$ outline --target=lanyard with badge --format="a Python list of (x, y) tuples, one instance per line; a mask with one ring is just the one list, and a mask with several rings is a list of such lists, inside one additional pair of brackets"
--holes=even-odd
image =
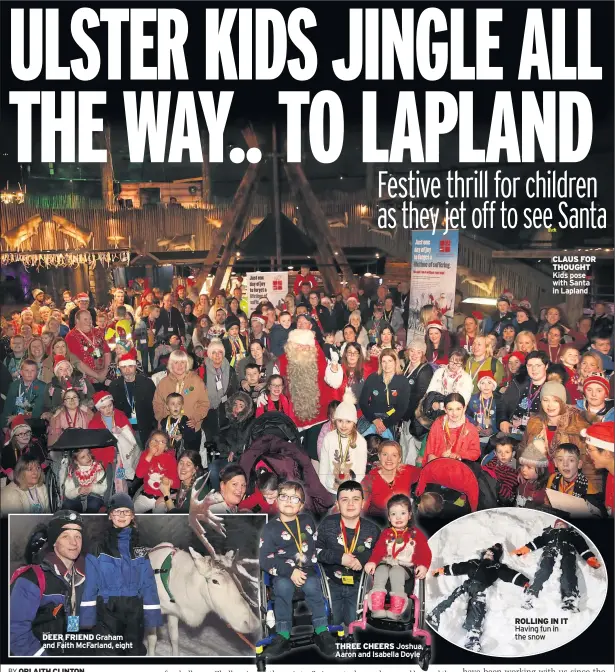
[(124, 385), (125, 389), (126, 397), (131, 409), (131, 413), (129, 419), (130, 423), (134, 425), (137, 424), (137, 420), (135, 400), (135, 394), (130, 394), (128, 386), (124, 379)]
[(75, 568), (74, 565), (71, 569), (70, 584), (70, 596), (68, 605), (70, 614), (69, 612), (67, 619), (67, 632), (79, 632), (79, 615), (77, 615), (77, 603), (75, 581)]
[[(360, 531), (360, 519), (357, 523), (351, 544), (348, 546), (346, 535), (346, 530), (342, 520), (340, 518), (340, 523), (341, 533), (343, 541), (344, 551), (345, 554), (353, 554), (356, 548), (359, 539)], [(344, 568), (344, 572), (342, 575), (342, 584), (347, 585), (354, 585), (354, 576), (349, 568)]]
[(292, 532), (288, 525), (284, 521), (280, 521), (286, 529), (292, 538), (295, 544), (298, 551), (298, 563), (299, 567), (303, 566), (306, 560), (306, 556), (303, 549), (302, 539), (302, 535), (301, 531), (298, 516), (295, 520), (297, 529), (297, 536)]

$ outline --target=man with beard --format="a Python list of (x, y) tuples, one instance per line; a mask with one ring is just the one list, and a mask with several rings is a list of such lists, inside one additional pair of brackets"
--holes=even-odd
[(93, 327), (92, 316), (88, 310), (79, 310), (76, 315), (75, 326), (66, 336), (66, 344), (70, 353), (77, 360), (76, 365), (79, 371), (84, 374), (97, 390), (104, 389), (111, 360), (111, 353), (108, 345), (101, 331)]
[[(327, 362), (323, 352), (316, 344), (314, 331), (299, 328), (290, 332), (287, 343), (284, 348), (285, 354), (280, 357), (277, 366), (279, 372), (286, 380), (286, 393), (290, 403), (289, 415), (303, 435), (303, 447), (312, 460), (318, 460), (317, 451), (317, 440), (322, 424), (328, 420), (327, 411), (329, 403), (336, 398), (336, 391), (324, 382)], [(339, 381), (331, 381), (337, 388), (341, 386), (343, 376), (342, 367), (338, 367), (338, 372), (332, 375), (339, 377)]]

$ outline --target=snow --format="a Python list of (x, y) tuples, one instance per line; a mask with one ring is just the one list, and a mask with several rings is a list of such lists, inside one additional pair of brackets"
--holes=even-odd
[[(492, 656), (529, 656), (549, 651), (569, 642), (581, 634), (599, 614), (605, 602), (608, 583), (607, 574), (602, 557), (590, 539), (577, 529), (601, 563), (600, 569), (593, 569), (577, 555), (577, 575), (580, 594), (580, 614), (562, 610), (559, 590), (560, 564), (559, 556), (552, 574), (531, 609), (523, 609), (524, 596), (523, 588), (499, 580), (486, 591), (487, 609), (481, 641), (482, 653)], [(544, 512), (512, 508), (485, 510), (468, 515), (452, 522), (432, 536), (429, 543), (433, 556), (431, 570), (456, 562), (477, 558), (480, 551), (500, 542), (504, 548), (502, 562), (532, 578), (536, 572), (542, 553), (541, 549), (520, 557), (509, 555), (512, 550), (525, 545), (555, 521), (555, 517)], [(467, 596), (463, 595), (441, 616), (438, 634), (454, 644), (463, 647), (467, 633), (463, 628), (467, 605)], [(545, 639), (520, 641), (515, 639), (515, 621), (517, 619), (555, 618), (568, 618), (567, 624), (559, 624), (557, 632), (540, 632), (540, 625), (533, 625)], [(430, 573), (426, 585), (426, 612), (428, 613), (466, 579), (466, 576), (442, 576), (435, 578)], [(528, 630), (522, 633), (527, 636), (534, 633)]]

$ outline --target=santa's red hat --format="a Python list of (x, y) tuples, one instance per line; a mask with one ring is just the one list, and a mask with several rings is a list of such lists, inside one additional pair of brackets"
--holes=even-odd
[(76, 294), (75, 301), (77, 301), (77, 302), (85, 300), (85, 301), (89, 301), (90, 299), (88, 294), (84, 292), (83, 292)]
[(506, 366), (507, 365), (510, 358), (513, 357), (517, 358), (521, 363), (521, 364), (525, 364), (525, 360), (526, 358), (525, 354), (519, 351), (513, 351), (503, 357), (503, 362)]
[(304, 329), (295, 329), (290, 332), (288, 338), (288, 342), (297, 345), (308, 346), (315, 347), (315, 335), (312, 330)]
[(251, 321), (256, 320), (260, 322), (264, 326), (266, 326), (267, 322), (267, 321), (262, 315), (257, 313), (253, 313), (250, 319)]
[(586, 443), (600, 449), (615, 452), (615, 439), (614, 432), (615, 422), (603, 422), (601, 423), (597, 423), (585, 429), (581, 429), (581, 436), (585, 439)]
[(183, 285), (178, 285), (176, 289), (176, 291), (183, 290), (184, 290), (187, 288)]
[(589, 376), (584, 380), (583, 385), (583, 392), (585, 392), (588, 385), (593, 384), (597, 384), (601, 386), (605, 391), (608, 396), (610, 389), (608, 380), (604, 377), (598, 374), (594, 374)]
[(20, 427), (25, 427), (30, 428), (24, 415), (18, 415), (13, 417), (10, 426), (10, 434), (12, 439), (16, 432)]
[(99, 410), (102, 405), (109, 401), (113, 401), (113, 398), (111, 394), (105, 391), (99, 391), (93, 395), (93, 400), (95, 407)]
[(492, 371), (488, 370), (489, 371), (482, 371), (478, 374), (478, 378), (477, 382), (480, 383), (482, 379), (483, 380), (488, 380), (492, 381), (493, 385), (493, 389), (497, 389), (497, 382)]
[(353, 300), (357, 303), (359, 303), (359, 297), (354, 293), (353, 293), (348, 296), (347, 302), (351, 300)]
[(54, 356), (54, 360), (53, 371), (56, 376), (57, 374), (57, 367), (64, 362), (68, 363), (72, 370), (73, 366), (70, 362), (65, 356), (61, 355), (56, 355)]
[(121, 356), (118, 362), (118, 367), (127, 366), (137, 366), (137, 354), (135, 349), (131, 349), (130, 351), (126, 353)]
[(433, 320), (428, 322), (425, 328), (426, 333), (431, 329), (437, 329), (441, 332), (445, 330), (443, 324), (438, 320)]
[(471, 315), (478, 321), (481, 321), (484, 317), (484, 316), (483, 312), (479, 311), (472, 311)]

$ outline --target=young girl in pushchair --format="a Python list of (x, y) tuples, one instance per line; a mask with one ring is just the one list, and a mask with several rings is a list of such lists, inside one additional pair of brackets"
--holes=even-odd
[[(408, 604), (409, 598), (406, 592), (406, 580), (411, 579), (420, 579), (424, 579), (431, 563), (431, 552), (426, 538), (421, 531), (412, 526), (412, 506), (409, 497), (403, 494), (391, 496), (387, 503), (387, 516), (391, 525), (380, 536), (374, 548), (369, 561), (365, 566), (365, 572), (374, 576), (374, 586), (367, 596), (369, 608), (374, 618), (388, 618), (394, 620), (400, 619)], [(389, 608), (385, 609), (386, 590), (387, 582), (390, 582), (390, 599)]]

